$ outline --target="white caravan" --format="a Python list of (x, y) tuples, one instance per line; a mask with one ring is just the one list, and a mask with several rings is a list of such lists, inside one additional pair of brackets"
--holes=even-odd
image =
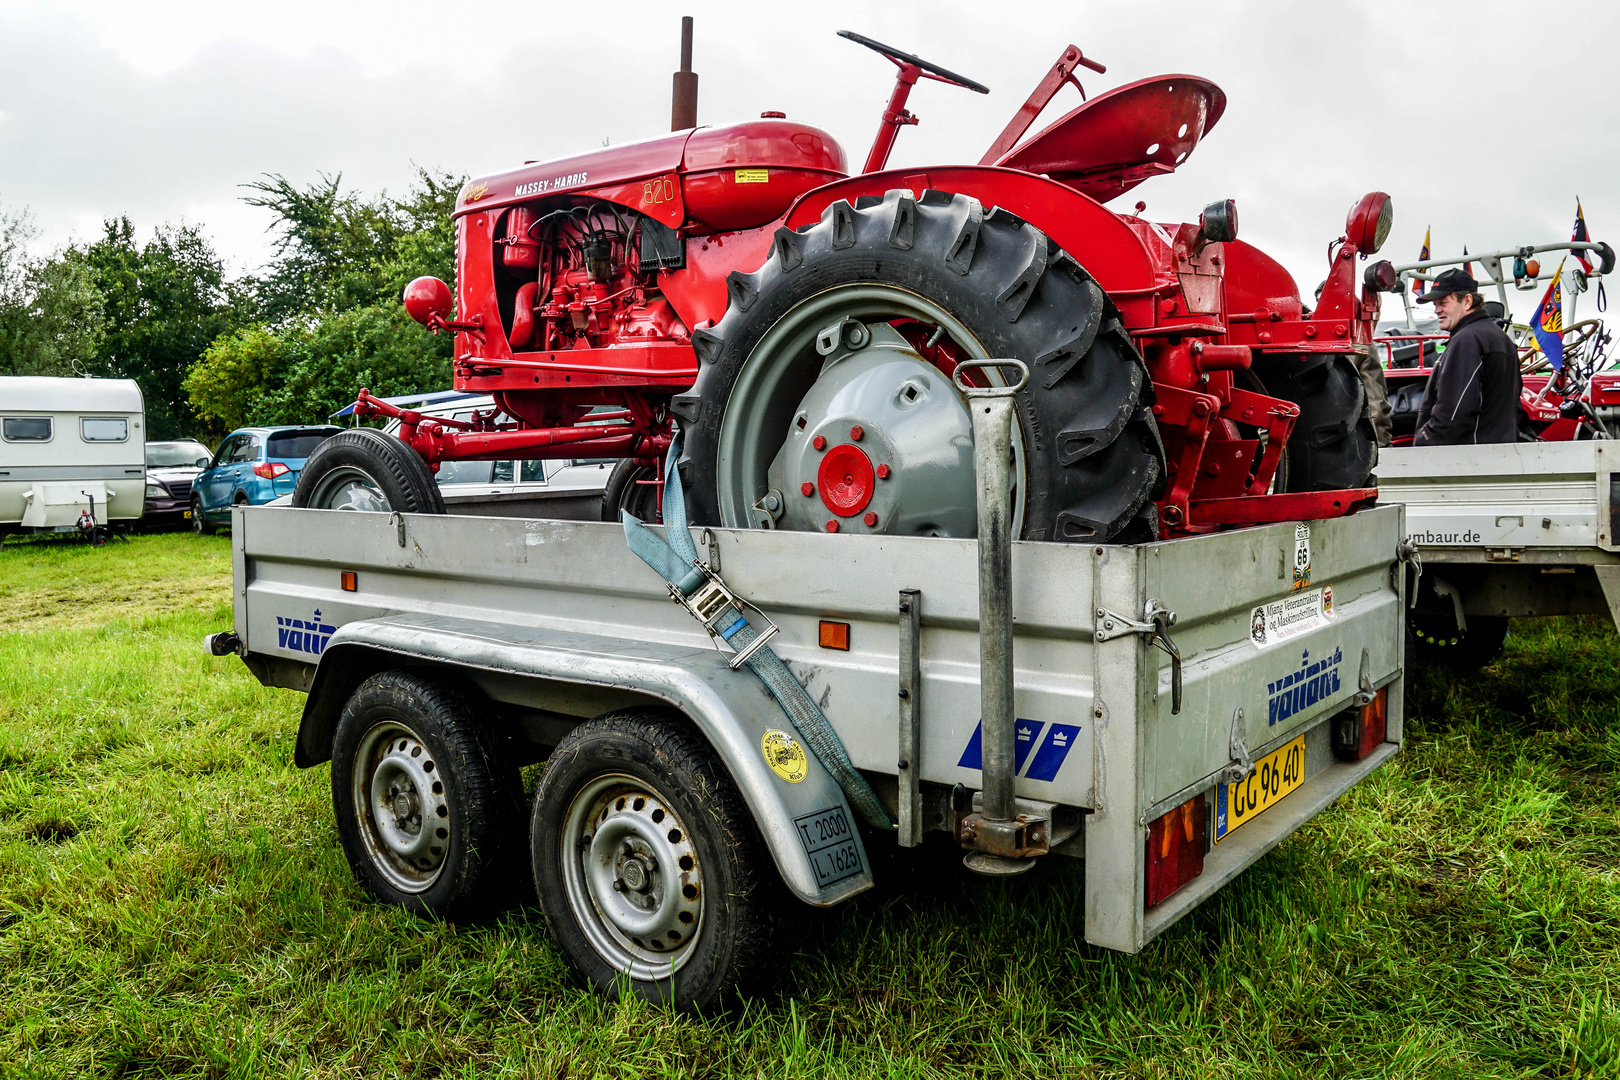
[(0, 536), (17, 531), (69, 531), (80, 527), (87, 511), (95, 526), (137, 519), (143, 513), (145, 485), (145, 433), (143, 396), (135, 381), (85, 378), (0, 377)]

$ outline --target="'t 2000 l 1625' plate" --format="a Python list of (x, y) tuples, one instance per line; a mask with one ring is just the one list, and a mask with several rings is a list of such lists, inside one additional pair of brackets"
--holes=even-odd
[(1255, 763), (1255, 768), (1247, 777), (1233, 784), (1220, 783), (1216, 788), (1215, 842), (1272, 806), (1300, 786), (1304, 778), (1305, 739), (1302, 735)]

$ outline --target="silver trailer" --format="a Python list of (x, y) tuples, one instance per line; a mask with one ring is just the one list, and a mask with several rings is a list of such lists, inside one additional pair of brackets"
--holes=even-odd
[[(491, 902), (528, 869), (560, 948), (595, 986), (701, 1006), (781, 956), (769, 944), (775, 880), (807, 905), (835, 905), (872, 885), (870, 844), (918, 845), (929, 832), (965, 848), (970, 868), (1007, 875), (1053, 854), (1086, 859), (1084, 939), (1133, 954), (1398, 751), (1402, 739), (1403, 509), (1386, 505), (1339, 519), (1256, 527), (1138, 546), (1010, 544), (1010, 638), (984, 640), (996, 617), (981, 619), (980, 544), (973, 540), (692, 528), (708, 580), (763, 612), (777, 629), (769, 643), (831, 727), (832, 741), (780, 705), (629, 550), (619, 524), (237, 506), (233, 511), (235, 632), (210, 637), (216, 655), (235, 650), (263, 683), (308, 693), (295, 751), (301, 767), (333, 761), (334, 810), (352, 867), (373, 895), (429, 915), (453, 918)], [(544, 759), (531, 822), (525, 819), (517, 767)], [(1005, 713), (980, 686), (1006, 656), (1012, 706)], [(856, 827), (861, 792), (877, 794), (885, 827)], [(840, 754), (855, 766), (840, 784)]]
[(1412, 624), (1418, 649), (1466, 670), (1487, 663), (1501, 650), (1510, 617), (1604, 614), (1620, 626), (1620, 549), (1614, 530), (1620, 499), (1620, 441), (1585, 441), (1381, 449), (1378, 471), (1381, 501), (1405, 503), (1408, 538), (1421, 552), (1421, 583), (1413, 598)]

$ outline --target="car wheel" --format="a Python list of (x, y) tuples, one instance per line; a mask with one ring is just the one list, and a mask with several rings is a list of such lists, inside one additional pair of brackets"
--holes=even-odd
[(191, 523), (194, 533), (198, 535), (212, 535), (215, 531), (215, 527), (207, 521), (200, 497), (194, 496), (191, 501), (191, 508), (192, 514)]
[(698, 1009), (719, 1004), (763, 979), (781, 955), (774, 947), (780, 892), (774, 865), (739, 791), (709, 744), (687, 724), (654, 713), (628, 712), (587, 721), (566, 734), (549, 759), (536, 795), (530, 833), (535, 885), (552, 935), (575, 971), (596, 990), (613, 998), (626, 991), (643, 999)]
[(331, 783), (337, 827), (351, 868), (362, 886), (377, 899), (425, 916), (453, 921), (488, 914), (507, 905), (526, 870), (522, 841), (524, 818), (519, 776), (509, 754), (499, 754), (492, 737), (475, 721), (470, 702), (453, 687), (419, 674), (389, 670), (367, 679), (347, 701), (334, 736)]

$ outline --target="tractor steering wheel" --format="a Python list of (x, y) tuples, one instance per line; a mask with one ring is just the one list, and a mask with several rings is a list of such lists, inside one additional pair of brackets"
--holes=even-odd
[(926, 77), (953, 85), (982, 94), (989, 94), (989, 89), (981, 84), (917, 57), (853, 32), (841, 29), (837, 35), (867, 47), (885, 56), (898, 65), (911, 65), (919, 69)]

